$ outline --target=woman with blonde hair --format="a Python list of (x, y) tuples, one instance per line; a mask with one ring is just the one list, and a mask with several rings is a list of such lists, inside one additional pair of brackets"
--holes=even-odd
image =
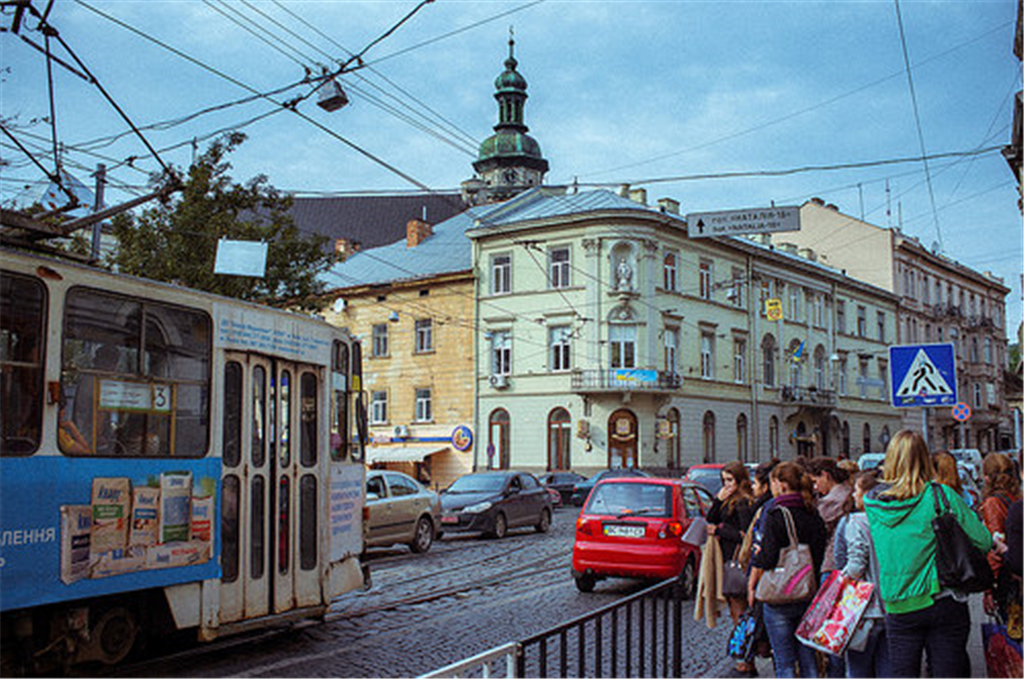
[(966, 593), (944, 588), (939, 581), (936, 566), (936, 538), (932, 525), (939, 493), (975, 547), (987, 552), (992, 546), (992, 537), (975, 514), (953, 490), (933, 481), (935, 471), (927, 445), (919, 433), (902, 429), (890, 440), (886, 453), (883, 482), (864, 498), (864, 502), (879, 568), (879, 589), (886, 612), (885, 624), (889, 650), (891, 677), (920, 677), (922, 652), (927, 649), (934, 677), (958, 677), (971, 675), (966, 647), (970, 631), (970, 616)]

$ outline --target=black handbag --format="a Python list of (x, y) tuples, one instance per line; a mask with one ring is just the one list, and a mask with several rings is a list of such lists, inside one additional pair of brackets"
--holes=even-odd
[(993, 574), (984, 552), (974, 545), (951, 510), (948, 500), (938, 486), (933, 484), (933, 488), (936, 516), (931, 522), (936, 536), (936, 565), (939, 582), (944, 587), (964, 592), (982, 592), (992, 588), (994, 580)]

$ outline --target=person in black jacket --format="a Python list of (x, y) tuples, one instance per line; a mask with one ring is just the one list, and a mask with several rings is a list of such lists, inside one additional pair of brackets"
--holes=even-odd
[[(708, 534), (718, 537), (724, 561), (736, 559), (746, 532), (749, 528), (753, 514), (753, 491), (747, 470), (744, 464), (738, 461), (732, 461), (724, 465), (721, 474), (723, 486), (716, 496), (706, 517), (708, 524)], [(734, 626), (747, 608), (746, 591), (735, 595), (725, 594)], [(739, 662), (736, 669), (743, 674), (749, 673), (754, 669), (751, 663)]]
[[(811, 494), (811, 482), (798, 465), (785, 461), (774, 469), (771, 476), (774, 501), (764, 523), (764, 533), (759, 547), (755, 549), (751, 561), (752, 566), (748, 586), (748, 598), (751, 605), (755, 602), (756, 587), (763, 573), (777, 567), (781, 550), (790, 544), (783, 507), (792, 515), (798, 543), (807, 544), (811, 553), (816, 583), (819, 579), (827, 542), (827, 531), (821, 516), (815, 511)], [(798, 642), (795, 636), (796, 628), (809, 603), (808, 601), (786, 604), (763, 604), (764, 620), (771, 643), (776, 677), (795, 677), (798, 661), (802, 678), (819, 677), (813, 649)]]

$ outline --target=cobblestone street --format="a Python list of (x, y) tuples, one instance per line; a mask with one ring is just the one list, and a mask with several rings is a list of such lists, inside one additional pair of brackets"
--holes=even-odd
[[(579, 594), (569, 574), (576, 508), (557, 509), (551, 533), (539, 535), (531, 531), (518, 531), (501, 541), (465, 536), (441, 540), (425, 555), (412, 555), (404, 548), (371, 551), (370, 560), (374, 586), (368, 591), (348, 594), (335, 602), (325, 623), (190, 658), (149, 665), (141, 676), (328, 676), (361, 677), (416, 676), (499, 645), (537, 633), (644, 588), (643, 582), (624, 580), (605, 580), (590, 594)], [(723, 672), (725, 639), (729, 626), (723, 622), (713, 631), (694, 621), (688, 601), (684, 606), (684, 634), (688, 641), (683, 670), (690, 677)]]

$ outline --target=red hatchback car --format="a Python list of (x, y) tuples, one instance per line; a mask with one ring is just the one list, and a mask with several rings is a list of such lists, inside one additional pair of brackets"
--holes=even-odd
[(699, 547), (683, 542), (681, 538), (695, 517), (704, 515), (711, 506), (712, 496), (698, 484), (667, 478), (623, 477), (603, 480), (594, 487), (577, 521), (573, 553), (572, 572), (577, 588), (583, 592), (592, 591), (597, 581), (609, 577), (656, 579), (680, 578), (681, 595), (687, 598), (692, 597), (695, 591), (700, 557)]

